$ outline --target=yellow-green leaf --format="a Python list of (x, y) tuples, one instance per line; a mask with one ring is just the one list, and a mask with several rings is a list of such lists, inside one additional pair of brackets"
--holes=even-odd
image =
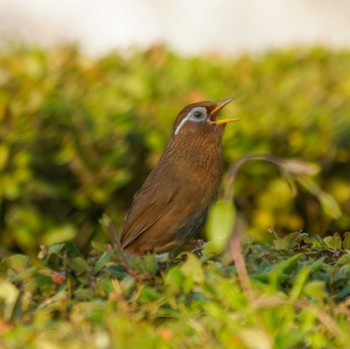
[(207, 225), (207, 235), (208, 239), (212, 241), (221, 251), (225, 247), (232, 233), (235, 221), (235, 208), (232, 202), (222, 199), (216, 202), (211, 208), (209, 213)]

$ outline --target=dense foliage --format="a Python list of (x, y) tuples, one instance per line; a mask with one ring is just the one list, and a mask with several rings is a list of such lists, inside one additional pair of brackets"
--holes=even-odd
[(149, 255), (144, 258), (123, 256), (117, 250), (107, 246), (95, 244), (88, 258), (84, 257), (72, 243), (53, 245), (49, 248), (43, 247), (39, 254), (40, 262), (35, 264), (25, 255), (12, 255), (0, 263), (0, 347), (15, 349), (28, 348), (119, 348), (163, 348), (235, 348), (239, 349), (274, 348), (348, 348), (350, 337), (350, 233), (346, 233), (343, 241), (338, 234), (322, 239), (318, 236), (311, 238), (305, 234), (295, 233), (283, 238), (274, 237), (271, 246), (247, 243), (243, 250), (250, 276), (251, 294), (242, 290), (237, 277), (237, 270), (229, 254), (220, 257), (212, 253), (210, 242), (205, 246), (202, 254), (184, 253), (172, 258), (166, 255)]
[[(272, 52), (256, 57), (244, 56), (234, 59), (218, 57), (181, 57), (161, 47), (155, 47), (146, 51), (114, 53), (98, 59), (86, 58), (75, 48), (64, 48), (45, 52), (39, 49), (13, 48), (0, 54), (0, 348), (82, 348), (86, 349), (133, 348), (236, 348), (240, 349), (271, 348), (348, 348), (350, 341), (350, 203), (350, 101), (350, 52), (317, 48)], [(238, 98), (227, 113), (241, 118), (241, 122), (227, 128), (224, 140), (225, 169), (229, 169), (223, 183), (224, 194), (211, 211), (206, 229), (211, 241), (200, 251), (138, 257), (126, 255), (113, 245), (105, 245), (106, 231), (114, 238), (115, 227), (122, 227), (122, 218), (135, 192), (164, 149), (175, 116), (184, 105), (202, 99), (218, 100), (231, 96)], [(246, 227), (242, 255), (237, 233), (230, 236), (236, 221), (236, 233)], [(298, 186), (295, 198), (289, 187)], [(323, 237), (327, 229), (334, 233)]]
[(315, 163), (320, 170), (315, 179), (320, 187), (335, 198), (341, 207), (342, 215), (335, 220), (336, 215), (321, 209), (322, 202), (301, 187), (296, 198), (293, 197), (285, 180), (281, 178), (273, 168), (263, 163), (253, 163), (245, 166), (235, 180), (235, 195), (237, 207), (248, 224), (248, 233), (259, 239), (265, 239), (267, 227), (274, 226), (278, 231), (288, 232), (302, 228), (311, 234), (324, 234), (327, 230), (345, 232), (350, 226), (350, 188), (349, 184), (350, 136), (350, 53), (345, 51), (335, 52), (320, 48), (289, 50), (269, 53), (258, 57), (242, 56), (236, 59), (226, 59), (215, 56), (195, 58), (181, 57), (161, 47), (156, 47), (144, 52), (114, 53), (98, 59), (90, 59), (82, 55), (74, 48), (57, 49), (47, 52), (38, 49), (14, 48), (0, 53), (0, 226), (1, 256), (12, 250), (22, 251), (32, 256), (36, 255), (39, 245), (76, 240), (81, 248), (89, 248), (90, 241), (101, 237), (98, 220), (106, 211), (119, 228), (122, 224), (122, 218), (135, 192), (164, 149), (175, 116), (182, 107), (190, 102), (204, 99), (217, 100), (231, 96), (238, 98), (226, 113), (240, 117), (242, 121), (227, 128), (224, 143), (226, 165), (249, 153), (269, 153), (285, 158), (296, 158)]

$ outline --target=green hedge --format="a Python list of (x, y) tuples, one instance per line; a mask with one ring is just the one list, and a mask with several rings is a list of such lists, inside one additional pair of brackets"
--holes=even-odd
[(341, 219), (333, 220), (321, 209), (317, 200), (302, 188), (294, 199), (285, 181), (278, 176), (276, 170), (265, 164), (255, 163), (245, 166), (237, 178), (235, 185), (236, 204), (248, 223), (248, 231), (257, 238), (263, 238), (267, 227), (272, 226), (282, 232), (304, 228), (307, 232), (323, 234), (327, 230), (346, 231), (350, 226), (350, 141), (350, 51), (330, 51), (324, 48), (298, 48), (267, 53), (261, 56), (243, 56), (233, 59), (215, 56), (199, 57), (181, 57), (162, 47), (155, 47), (145, 51), (116, 52), (94, 60), (83, 55), (75, 48), (61, 48), (49, 51), (30, 48), (14, 47), (0, 53), (0, 218), (1, 232), (0, 241), (4, 254), (9, 249), (19, 249), (30, 254), (35, 254), (40, 244), (76, 239), (81, 247), (88, 246), (91, 239), (101, 236), (98, 220), (104, 212), (108, 213), (118, 226), (122, 227), (122, 218), (135, 192), (157, 160), (166, 144), (174, 118), (182, 107), (192, 101), (205, 99), (216, 100), (232, 96), (238, 98), (226, 112), (241, 118), (241, 122), (228, 127), (224, 140), (225, 166), (248, 153), (270, 153), (285, 158), (296, 158), (317, 164), (321, 169), (317, 177), (318, 185), (335, 198), (340, 205), (343, 213)]

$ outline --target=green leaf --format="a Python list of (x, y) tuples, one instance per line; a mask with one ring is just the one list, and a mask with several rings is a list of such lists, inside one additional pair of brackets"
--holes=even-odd
[(154, 289), (150, 287), (144, 287), (141, 292), (140, 297), (139, 295), (138, 301), (141, 303), (148, 303), (152, 304), (153, 303), (157, 303), (161, 301), (163, 297), (163, 294)]
[(67, 263), (76, 274), (80, 275), (84, 273), (87, 269), (88, 266), (86, 260), (81, 257), (75, 257), (73, 258), (69, 258), (67, 261)]
[(156, 274), (158, 270), (158, 266), (157, 255), (155, 254), (148, 254), (144, 257), (142, 265), (142, 269), (144, 272), (148, 272), (154, 275), (155, 274)]
[(210, 258), (210, 257), (219, 255), (222, 251), (222, 250), (214, 241), (210, 241), (206, 243), (205, 244), (202, 250), (203, 257), (204, 256)]
[(321, 280), (315, 280), (306, 284), (303, 291), (307, 296), (320, 300), (325, 298), (327, 295), (325, 284), (325, 282)]
[(310, 274), (311, 269), (308, 265), (299, 271), (294, 282), (293, 281), (293, 286), (290, 292), (290, 297), (293, 301), (297, 300), (302, 292)]
[(0, 279), (0, 300), (1, 300), (0, 304), (3, 303), (2, 308), (1, 306), (0, 311), (2, 310), (2, 314), (0, 313), (4, 317), (5, 321), (9, 321), (12, 317), (13, 312), (15, 308), (17, 300), (20, 295), (20, 291), (10, 282), (9, 281), (4, 279)]
[(52, 254), (56, 254), (62, 250), (65, 246), (65, 244), (63, 243), (56, 243), (49, 247), (49, 248), (47, 252), (48, 255)]
[(70, 257), (81, 257), (82, 255), (79, 249), (75, 243), (70, 242), (66, 242), (65, 245), (65, 247), (67, 251), (67, 255)]
[(68, 241), (73, 239), (76, 235), (76, 228), (72, 225), (64, 225), (66, 226), (57, 227), (50, 230), (44, 235), (43, 239), (43, 243), (47, 245), (51, 245), (60, 242)]
[(288, 250), (293, 248), (299, 244), (302, 239), (307, 237), (307, 234), (296, 231), (297, 232), (290, 233), (285, 236), (282, 238), (274, 239), (273, 241), (274, 245), (277, 250)]
[(337, 279), (348, 281), (350, 284), (350, 264), (346, 264), (342, 266), (341, 267), (337, 273), (336, 274), (334, 278), (335, 281), (339, 280)]
[(320, 269), (324, 266), (324, 262), (325, 258), (323, 257), (319, 259), (312, 263), (310, 267), (311, 267), (311, 273), (314, 273)]
[(346, 254), (342, 256), (337, 260), (336, 265), (339, 266), (340, 266), (348, 264), (350, 265), (350, 254)]
[(184, 278), (183, 274), (178, 266), (171, 268), (166, 274), (164, 278), (164, 284), (165, 282), (167, 292), (171, 294), (177, 294), (180, 290), (183, 283)]
[(184, 255), (186, 256), (186, 258), (185, 262), (181, 265), (180, 269), (185, 278), (184, 279), (183, 288), (185, 293), (186, 293), (190, 292), (195, 284), (203, 283), (204, 279), (204, 274), (200, 260), (193, 254), (192, 253), (188, 253)]
[(180, 270), (181, 270), (184, 276), (191, 278), (194, 282), (199, 283), (203, 282), (204, 278), (204, 274), (203, 272), (202, 265), (198, 257), (191, 253), (186, 253), (186, 259), (184, 263), (180, 266)]
[(18, 273), (23, 271), (27, 269), (25, 268), (28, 268), (30, 260), (28, 256), (18, 254), (10, 256), (6, 259), (6, 263), (8, 267), (9, 267)]
[(331, 236), (328, 236), (323, 239), (326, 244), (328, 248), (339, 250), (342, 249), (342, 240), (339, 233), (335, 233)]
[(309, 237), (305, 240), (306, 242), (311, 244), (313, 249), (322, 249), (327, 248), (327, 244), (325, 242), (319, 235), (316, 235), (312, 237)]
[(233, 230), (235, 222), (235, 209), (233, 203), (224, 199), (220, 199), (212, 206), (209, 212), (207, 224), (207, 235), (209, 240), (216, 244), (219, 249), (223, 250), (227, 244)]
[(289, 278), (287, 274), (286, 276), (286, 273), (290, 273), (295, 269), (296, 269), (298, 262), (301, 258), (301, 254), (297, 254), (273, 266), (271, 270), (268, 273), (268, 280), (270, 280), (271, 285), (275, 288), (279, 288), (279, 283), (284, 281)]
[(278, 239), (274, 239), (273, 242), (274, 247), (278, 250), (288, 250), (291, 242), (284, 238), (280, 238)]
[(283, 261), (279, 264), (278, 264), (277, 268), (281, 271), (285, 272), (289, 272), (295, 269), (299, 261), (302, 256), (302, 254), (298, 253)]
[(350, 232), (345, 232), (344, 234), (343, 245), (343, 249), (345, 250), (349, 250), (350, 252)]
[(99, 259), (96, 263), (94, 267), (94, 273), (96, 273), (100, 271), (101, 269), (105, 267), (106, 263), (110, 261), (111, 259), (111, 253), (109, 252), (105, 252)]
[(323, 209), (326, 214), (330, 217), (334, 219), (337, 219), (341, 217), (341, 212), (339, 204), (338, 204), (332, 196), (323, 192), (317, 196)]

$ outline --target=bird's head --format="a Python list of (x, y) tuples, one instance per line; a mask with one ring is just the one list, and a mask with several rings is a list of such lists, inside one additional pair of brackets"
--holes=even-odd
[(221, 134), (227, 123), (238, 121), (240, 119), (216, 119), (222, 109), (234, 99), (228, 98), (216, 103), (208, 101), (204, 101), (191, 104), (185, 107), (178, 115), (175, 121), (173, 129), (172, 136), (175, 137), (182, 135), (188, 135), (212, 133), (219, 130)]

